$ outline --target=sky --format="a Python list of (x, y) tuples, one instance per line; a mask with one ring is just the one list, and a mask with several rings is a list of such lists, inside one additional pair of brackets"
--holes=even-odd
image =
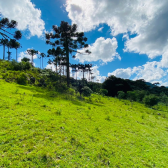
[[(47, 49), (53, 48), (45, 43), (45, 32), (52, 32), (52, 26), (55, 25), (60, 26), (61, 21), (65, 21), (71, 24), (77, 24), (79, 32), (83, 32), (88, 39), (89, 49), (92, 53), (89, 55), (76, 54), (76, 59), (70, 57), (70, 63), (74, 64), (79, 63), (89, 63), (93, 65), (93, 72), (95, 77), (94, 81), (102, 83), (108, 76), (113, 75), (121, 78), (134, 80), (141, 79), (153, 83), (158, 82), (163, 86), (168, 86), (168, 5), (168, 1), (164, 0), (160, 1), (156, 0), (116, 0), (45, 0), (0, 0), (0, 12), (3, 17), (18, 21), (18, 29), (22, 32), (23, 36), (20, 42), (22, 47), (18, 51), (18, 62), (24, 57), (30, 57), (26, 52), (27, 49), (34, 49), (47, 54)], [(44, 68), (51, 68), (55, 70), (55, 66), (47, 64), (49, 58), (44, 58)], [(34, 60), (35, 66), (40, 68), (40, 61), (37, 54)], [(11, 48), (12, 54), (12, 58), (15, 59), (15, 50)], [(0, 52), (3, 53), (3, 47), (0, 45)], [(79, 73), (79, 78), (83, 75)], [(88, 77), (86, 73), (84, 77)], [(0, 57), (2, 60), (2, 54)]]

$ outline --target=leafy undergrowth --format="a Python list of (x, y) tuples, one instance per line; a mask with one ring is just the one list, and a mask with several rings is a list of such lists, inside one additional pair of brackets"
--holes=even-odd
[(60, 167), (64, 168), (69, 167), (114, 167), (118, 168), (135, 167), (139, 168), (148, 167), (167, 167), (168, 163), (168, 114), (165, 107), (164, 111), (147, 108), (143, 105), (138, 103), (134, 103), (124, 100), (121, 101), (114, 98), (102, 97), (98, 95), (92, 95), (91, 98), (85, 98), (85, 100), (78, 99), (74, 96), (66, 94), (62, 95), (55, 92), (49, 92), (44, 89), (32, 86), (23, 86), (7, 83), (0, 79), (0, 163), (0, 167), (36, 167)]

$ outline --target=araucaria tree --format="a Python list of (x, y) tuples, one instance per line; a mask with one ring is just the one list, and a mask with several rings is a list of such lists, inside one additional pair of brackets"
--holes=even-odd
[(46, 54), (42, 53), (40, 53), (40, 55), (42, 59), (42, 70), (43, 68), (43, 58), (46, 57)]
[[(9, 21), (9, 19), (7, 18), (2, 18), (0, 21), (0, 35), (2, 36), (1, 43), (2, 45), (3, 43), (3, 51), (4, 49), (3, 55), (3, 59), (5, 59), (5, 46), (9, 47), (8, 48), (8, 60), (10, 60), (10, 58), (11, 52), (9, 52), (9, 48), (14, 48), (13, 45), (15, 41), (20, 39), (22, 36), (21, 32), (18, 30), (13, 33), (10, 32), (6, 29), (16, 29), (18, 23), (14, 20)], [(9, 40), (10, 38), (10, 42)]]
[[(70, 82), (69, 78), (70, 74), (69, 69), (70, 65), (69, 58), (69, 54), (73, 53), (74, 52), (79, 52), (76, 50), (80, 49), (89, 47), (88, 46), (88, 44), (86, 44), (87, 38), (85, 37), (83, 32), (77, 32), (77, 26), (76, 24), (70, 25), (66, 22), (62, 21), (60, 27), (57, 27), (55, 24), (52, 28), (54, 33), (46, 33), (46, 43), (51, 45), (55, 44), (57, 50), (58, 52), (58, 47), (60, 52), (61, 53), (56, 53), (59, 55), (64, 55), (66, 56), (67, 82), (67, 86), (69, 87)], [(87, 54), (91, 53), (89, 50), (85, 50), (85, 51)], [(56, 41), (53, 40), (56, 39)]]
[(15, 48), (16, 50), (16, 62), (17, 60), (17, 49), (19, 48), (21, 48), (21, 46), (19, 42), (15, 41), (13, 48)]
[(33, 58), (37, 53), (38, 55), (38, 51), (33, 49), (27, 49), (27, 53), (32, 57), (32, 65), (33, 63)]

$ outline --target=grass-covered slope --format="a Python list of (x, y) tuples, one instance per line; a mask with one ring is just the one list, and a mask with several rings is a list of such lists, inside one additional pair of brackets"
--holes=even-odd
[(142, 104), (134, 103), (132, 104), (128, 101), (123, 101), (113, 98), (102, 97), (95, 95), (82, 101), (67, 94), (61, 95), (59, 93), (49, 92), (44, 89), (31, 86), (24, 86), (8, 83), (0, 78), (0, 167), (38, 167), (60, 167), (64, 168), (69, 167), (116, 167), (120, 168), (135, 167), (143, 168), (144, 167), (155, 167), (159, 168), (168, 166), (168, 116), (166, 110), (162, 111), (158, 111), (144, 107)]

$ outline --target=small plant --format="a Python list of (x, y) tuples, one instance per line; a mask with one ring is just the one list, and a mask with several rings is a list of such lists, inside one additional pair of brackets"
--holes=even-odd
[(111, 121), (110, 115), (109, 117), (108, 115), (105, 119), (105, 120), (110, 121)]
[(15, 94), (17, 94), (19, 90), (18, 87), (15, 92)]
[(60, 109), (59, 109), (54, 113), (57, 115), (61, 115), (62, 110)]

